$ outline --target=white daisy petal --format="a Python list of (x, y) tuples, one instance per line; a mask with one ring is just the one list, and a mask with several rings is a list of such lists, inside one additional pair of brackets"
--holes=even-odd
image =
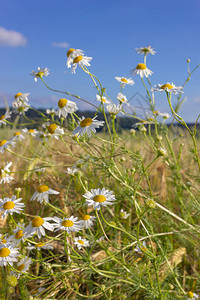
[(14, 212), (18, 213), (22, 213), (21, 212), (25, 206), (25, 204), (23, 203), (19, 203), (22, 199), (23, 198), (16, 199), (16, 196), (12, 196), (12, 198), (9, 198), (7, 197), (3, 199), (0, 199), (0, 212), (2, 212), (1, 218), (2, 217), (4, 219), (6, 215), (11, 214), (11, 216)]
[(46, 185), (40, 185), (37, 190), (33, 195), (30, 200), (31, 201), (37, 200), (38, 202), (43, 203), (43, 202), (48, 203), (49, 201), (49, 195), (56, 194), (54, 195), (58, 195), (59, 193), (59, 192), (54, 190), (50, 188)]
[(113, 192), (105, 189), (104, 187), (101, 191), (101, 189), (92, 189), (91, 192), (87, 192), (82, 196), (87, 199), (85, 204), (90, 205), (88, 206), (93, 205), (94, 209), (100, 210), (101, 206), (105, 206), (114, 204), (113, 202), (116, 200), (114, 194), (113, 196)]
[(81, 136), (87, 133), (88, 136), (91, 137), (91, 131), (95, 133), (97, 128), (104, 125), (104, 121), (100, 121), (96, 120), (97, 115), (96, 117), (92, 119), (93, 118), (88, 118), (82, 117), (82, 118), (79, 122), (79, 126), (73, 131), (73, 135), (79, 134), (77, 135), (80, 136)]
[(83, 227), (83, 221), (78, 221), (78, 218), (73, 216), (69, 217), (71, 218), (64, 218), (64, 220), (60, 218), (56, 217), (54, 217), (54, 221), (57, 222), (53, 224), (56, 229), (55, 231), (60, 230), (60, 229), (63, 230), (67, 231), (68, 233), (73, 232), (80, 231)]
[(151, 75), (154, 73), (145, 66), (147, 65), (143, 63), (139, 63), (136, 67), (136, 68), (131, 71), (132, 73), (132, 75), (140, 75), (141, 78), (145, 77), (144, 76), (148, 78), (150, 74)]
[(177, 94), (180, 92), (183, 92), (183, 87), (181, 86), (176, 87), (172, 82), (171, 85), (168, 81), (166, 84), (159, 84), (151, 88), (152, 91), (158, 91), (162, 92), (165, 91), (170, 93)]

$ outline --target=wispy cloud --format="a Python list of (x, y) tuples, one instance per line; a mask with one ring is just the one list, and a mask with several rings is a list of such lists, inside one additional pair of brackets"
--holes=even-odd
[(66, 42), (62, 42), (56, 43), (58, 42), (53, 42), (53, 46), (55, 47), (62, 48), (68, 48), (69, 46), (70, 45)]
[(0, 47), (3, 46), (8, 46), (12, 47), (25, 46), (27, 42), (27, 39), (19, 32), (11, 30), (8, 30), (3, 27), (0, 27)]

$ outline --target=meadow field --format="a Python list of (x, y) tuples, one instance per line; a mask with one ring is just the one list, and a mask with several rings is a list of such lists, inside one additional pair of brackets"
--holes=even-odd
[[(149, 107), (149, 114), (143, 117), (128, 114), (124, 108), (129, 104), (124, 92), (125, 85), (134, 84), (132, 79), (125, 77), (115, 77), (120, 83), (117, 106), (108, 96), (100, 81), (87, 68), (89, 60), (73, 48), (68, 51), (69, 66), (75, 69), (78, 65), (91, 79), (97, 91), (96, 111), (92, 117), (78, 117), (76, 103), (58, 96), (58, 110), (49, 109), (44, 113), (34, 108), (28, 101), (29, 94), (15, 94), (13, 105), (15, 116), (11, 121), (11, 112), (8, 107), (0, 118), (0, 180), (1, 187), (0, 202), (0, 226), (1, 230), (0, 251), (1, 278), (0, 299), (138, 299), (197, 299), (200, 292), (200, 271), (199, 251), (200, 229), (199, 216), (200, 212), (199, 195), (200, 171), (198, 119), (190, 127), (178, 113), (182, 102), (182, 90), (194, 71), (188, 71), (188, 77), (182, 87), (177, 87), (172, 83), (159, 84), (153, 88), (149, 78), (151, 72), (146, 66), (146, 54), (154, 54), (152, 47), (146, 47), (138, 53), (144, 54), (144, 63), (139, 63), (133, 72), (141, 77)], [(48, 74), (48, 69), (39, 69), (33, 73), (36, 80), (40, 80), (53, 92), (63, 93), (76, 99), (87, 102), (79, 96), (60, 91), (54, 90), (47, 85), (44, 79)], [(171, 115), (156, 110), (155, 92), (162, 92), (169, 105)], [(131, 130), (125, 130), (116, 126), (120, 113), (138, 121)], [(26, 113), (29, 108), (38, 114), (38, 120), (29, 119)], [(171, 97), (177, 98), (176, 106), (172, 106)], [(98, 120), (98, 112), (102, 113), (104, 120)]]

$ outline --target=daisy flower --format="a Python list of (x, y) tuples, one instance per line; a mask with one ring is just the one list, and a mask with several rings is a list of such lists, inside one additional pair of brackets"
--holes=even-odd
[(13, 262), (18, 262), (17, 257), (19, 254), (19, 253), (18, 249), (12, 247), (14, 246), (10, 243), (5, 243), (7, 244), (0, 244), (0, 265), (2, 266), (6, 266), (8, 264), (13, 265)]
[(36, 71), (33, 70), (31, 75), (35, 76), (34, 77), (34, 79), (37, 83), (37, 79), (40, 78), (41, 78), (41, 80), (44, 75), (45, 77), (49, 75), (49, 69), (48, 71), (47, 67), (43, 69), (39, 67), (38, 66), (38, 70)]
[(124, 219), (127, 219), (130, 214), (131, 213), (128, 213), (122, 209), (120, 211), (120, 217)]
[(55, 124), (50, 124), (52, 125), (48, 125), (47, 128), (48, 132), (52, 135), (51, 136), (56, 138), (56, 139), (60, 138), (58, 137), (64, 134), (64, 130), (57, 125)]
[(91, 189), (91, 192), (89, 192), (89, 191), (84, 194), (83, 197), (86, 198), (86, 203), (84, 204), (90, 205), (88, 206), (93, 205), (94, 209), (95, 209), (99, 210), (101, 207), (102, 206), (112, 205), (115, 200), (115, 195), (113, 195), (113, 191), (110, 191), (104, 188), (101, 191), (100, 187), (99, 189)]
[(38, 131), (36, 137), (36, 139), (42, 141), (43, 142), (47, 140), (49, 140), (50, 135), (51, 134), (47, 133), (41, 131)]
[(162, 119), (169, 119), (171, 117), (170, 114), (166, 113), (162, 113), (158, 111), (157, 114), (162, 117), (164, 118)]
[(15, 195), (11, 197), (13, 198), (9, 198), (7, 197), (3, 199), (0, 199), (0, 212), (2, 212), (1, 218), (2, 216), (3, 220), (6, 216), (6, 215), (11, 214), (11, 216), (14, 212), (17, 213), (21, 213), (21, 212), (25, 206), (25, 204), (23, 203), (19, 203), (22, 199), (23, 198), (18, 198), (17, 200)]
[(115, 79), (119, 82), (121, 82), (120, 87), (123, 88), (124, 88), (126, 84), (129, 85), (134, 85), (135, 84), (134, 80), (133, 80), (130, 78), (124, 77), (120, 77), (116, 76)]
[(117, 99), (119, 100), (120, 104), (126, 103), (124, 104), (130, 105), (127, 103), (128, 101), (125, 95), (121, 93), (118, 93)]
[(30, 200), (30, 201), (37, 200), (38, 202), (43, 203), (43, 201), (46, 203), (50, 202), (49, 201), (49, 195), (53, 195), (52, 194), (58, 195), (59, 193), (59, 192), (54, 190), (50, 188), (46, 185), (40, 185), (37, 189), (37, 190), (33, 195)]
[(20, 226), (18, 225), (16, 229), (13, 230), (14, 234), (14, 235), (11, 236), (11, 241), (14, 247), (15, 247), (22, 241), (23, 241), (23, 243), (28, 236), (26, 235), (25, 237), (23, 230), (24, 232), (24, 224), (20, 225)]
[(68, 113), (72, 113), (78, 110), (78, 108), (75, 102), (70, 101), (64, 98), (62, 98), (58, 101), (58, 105), (59, 109), (56, 112), (56, 116), (57, 114), (60, 119), (62, 115), (65, 119), (67, 117)]
[(38, 237), (41, 238), (41, 236), (45, 236), (45, 229), (47, 229), (51, 231), (54, 231), (54, 226), (47, 221), (53, 220), (53, 218), (52, 217), (48, 217), (42, 218), (38, 216), (36, 218), (35, 216), (27, 227), (25, 227), (24, 232), (25, 235), (31, 235), (31, 236), (36, 233), (37, 233)]
[(146, 47), (143, 47), (134, 49), (138, 52), (136, 53), (142, 54), (146, 54), (144, 55), (150, 54), (155, 55), (156, 51), (150, 46)]
[(63, 230), (64, 230), (68, 232), (68, 233), (72, 232), (76, 232), (81, 230), (83, 227), (83, 221), (78, 221), (78, 217), (71, 216), (70, 218), (64, 218), (64, 220), (58, 217), (54, 217), (54, 221), (57, 223), (53, 224), (55, 229), (56, 228), (58, 228), (54, 231)]
[(104, 105), (104, 103), (108, 104), (111, 102), (104, 96), (101, 97), (101, 96), (97, 94), (96, 96), (96, 100), (102, 102)]
[(35, 172), (40, 175), (40, 174), (44, 173), (46, 169), (44, 168), (39, 168), (35, 169)]
[(73, 60), (72, 71), (72, 73), (76, 73), (76, 71), (75, 71), (77, 67), (78, 64), (82, 69), (85, 66), (90, 66), (90, 62), (92, 59), (92, 57), (82, 56), (84, 55), (80, 55), (76, 56)]
[(20, 115), (28, 111), (30, 107), (30, 106), (28, 103), (25, 107), (25, 105), (23, 106), (13, 107), (13, 113), (17, 114), (21, 114)]
[(48, 243), (46, 244), (42, 242), (38, 242), (37, 244), (32, 245), (28, 242), (27, 250), (28, 249), (30, 251), (36, 249), (34, 250), (38, 250), (40, 251), (42, 249), (49, 250), (53, 250), (54, 248), (51, 243)]
[(12, 162), (7, 163), (3, 168), (2, 166), (0, 169), (0, 184), (4, 183), (8, 183), (15, 178), (13, 178), (13, 177), (9, 175), (10, 173), (10, 169), (9, 169), (12, 164)]
[(104, 125), (104, 121), (100, 121), (96, 120), (97, 116), (96, 116), (92, 119), (93, 118), (88, 118), (82, 117), (80, 121), (79, 122), (79, 126), (73, 131), (73, 135), (76, 135), (81, 136), (87, 133), (88, 137), (91, 137), (91, 132), (96, 133), (96, 129)]
[(152, 91), (157, 91), (161, 92), (165, 91), (169, 93), (178, 94), (179, 92), (183, 92), (183, 87), (181, 86), (176, 87), (172, 82), (171, 85), (168, 81), (166, 84), (159, 84), (151, 88)]
[(144, 76), (148, 78), (150, 74), (151, 76), (153, 73), (153, 72), (145, 66), (147, 65), (143, 63), (139, 63), (136, 67), (136, 68), (132, 70), (133, 74), (131, 75), (136, 75), (136, 74), (140, 75), (141, 78), (145, 77)]
[(12, 112), (10, 112), (6, 111), (5, 114), (0, 116), (0, 128), (2, 124), (3, 126), (3, 124), (6, 125), (6, 121), (5, 120), (9, 119), (11, 116)]
[(95, 241), (99, 243), (100, 243), (106, 239), (104, 238), (106, 237), (102, 236), (100, 238)]
[(12, 141), (2, 140), (0, 142), (0, 152), (3, 153), (5, 153), (3, 152), (11, 146), (14, 146), (15, 144), (16, 143), (11, 140)]
[(75, 176), (75, 173), (79, 172), (78, 168), (74, 166), (75, 167), (69, 168), (67, 168), (67, 171), (64, 172), (72, 176)]
[(19, 107), (25, 105), (25, 106), (28, 105), (28, 97), (30, 93), (22, 93), (20, 92), (16, 94), (14, 98), (15, 98), (14, 102), (12, 104), (13, 107)]
[(6, 236), (3, 237), (3, 235), (0, 235), (0, 244), (5, 244), (9, 242), (10, 244), (11, 242), (11, 236), (7, 236), (9, 235), (7, 233)]
[(90, 245), (88, 240), (84, 239), (80, 236), (78, 238), (77, 236), (74, 240), (74, 244), (77, 245), (79, 251), (82, 247), (89, 247)]
[(113, 103), (106, 106), (108, 112), (112, 115), (116, 115), (121, 112), (123, 114), (122, 110), (123, 108), (121, 104), (116, 105)]
[(146, 245), (145, 241), (143, 241), (142, 246), (138, 247), (140, 246), (138, 245), (137, 244), (134, 250), (134, 252), (136, 252), (138, 254), (143, 254), (143, 251), (141, 250), (146, 250)]
[(71, 68), (71, 66), (73, 63), (74, 58), (78, 56), (82, 56), (84, 55), (84, 51), (83, 50), (70, 48), (67, 52), (67, 60), (66, 64), (68, 68)]
[(199, 298), (199, 296), (195, 293), (194, 293), (191, 291), (189, 291), (188, 294), (189, 299), (188, 297), (187, 300), (194, 300)]
[(52, 109), (46, 109), (46, 113), (52, 115), (54, 115), (56, 112), (54, 108)]
[(19, 278), (22, 272), (23, 273), (29, 270), (30, 265), (32, 262), (31, 258), (27, 257), (25, 257), (23, 258), (17, 263), (18, 267), (16, 269), (20, 272), (16, 272), (14, 273), (13, 271), (13, 274), (17, 277), (15, 278)]
[(36, 137), (36, 136), (39, 132), (35, 129), (29, 129), (25, 128), (21, 130), (25, 133), (29, 133), (31, 136)]
[(22, 141), (22, 140), (26, 138), (20, 133), (22, 132), (15, 132), (13, 137), (12, 138), (13, 141), (18, 140)]
[(85, 215), (82, 217), (84, 228), (88, 229), (89, 228), (92, 226), (93, 226), (93, 222), (97, 221), (96, 220), (96, 217), (95, 216)]
[(133, 126), (134, 128), (139, 127), (139, 128), (145, 125), (152, 124), (156, 123), (153, 121), (146, 121), (148, 120), (144, 121), (136, 122)]

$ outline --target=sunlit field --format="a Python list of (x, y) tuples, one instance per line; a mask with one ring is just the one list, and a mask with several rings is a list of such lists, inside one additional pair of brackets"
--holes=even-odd
[[(147, 68), (150, 58), (155, 52), (150, 46), (138, 49), (142, 59), (129, 77), (115, 77), (119, 84), (117, 100), (110, 99), (98, 78), (89, 71), (92, 57), (87, 57), (82, 50), (69, 49), (67, 53), (67, 67), (72, 68), (73, 73), (82, 71), (83, 76), (90, 76), (97, 93), (93, 117), (77, 117), (77, 106), (80, 101), (90, 103), (79, 95), (74, 95), (53, 89), (46, 84), (46, 76), (50, 76), (48, 68), (33, 71), (34, 80), (39, 80), (59, 98), (56, 110), (49, 109), (44, 113), (35, 109), (29, 98), (29, 94), (17, 93), (14, 97), (12, 108), (6, 108), (0, 118), (0, 180), (1, 188), (0, 211), (0, 255), (1, 275), (0, 299), (162, 299), (197, 299), (200, 292), (199, 255), (200, 225), (199, 218), (200, 208), (199, 201), (200, 163), (199, 154), (200, 138), (198, 134), (198, 118), (192, 126), (187, 124), (179, 113), (182, 102), (182, 93), (192, 74), (199, 66), (190, 72), (188, 60), (188, 77), (182, 87), (169, 82), (152, 86), (150, 79), (153, 72)], [(125, 95), (127, 89), (134, 85), (133, 75), (141, 77), (148, 106), (148, 113), (142, 117), (135, 112), (131, 114), (127, 112), (130, 105)], [(169, 105), (170, 114), (157, 110), (156, 96), (158, 92), (163, 92), (163, 97)], [(118, 126), (120, 116), (135, 119), (135, 124), (130, 131)], [(38, 117), (32, 119), (26, 116), (28, 110), (34, 110)], [(74, 101), (68, 100), (68, 96), (72, 97)], [(98, 112), (104, 117), (99, 119)]]

